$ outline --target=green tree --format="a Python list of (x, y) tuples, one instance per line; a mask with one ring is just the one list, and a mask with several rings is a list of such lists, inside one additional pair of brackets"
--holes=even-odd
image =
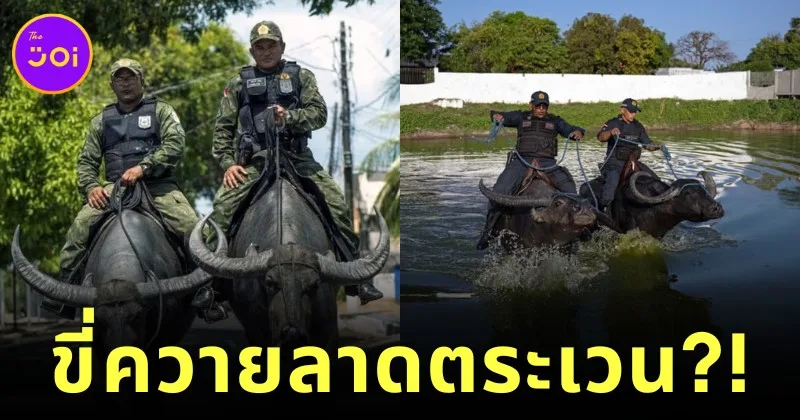
[(658, 68), (668, 64), (673, 55), (671, 47), (667, 42), (663, 33), (655, 29), (645, 26), (643, 20), (629, 15), (623, 16), (618, 22), (608, 14), (589, 13), (574, 22), (570, 29), (565, 32), (565, 43), (567, 50), (568, 61), (567, 70), (573, 73), (612, 74), (651, 74)]
[[(309, 15), (312, 16), (328, 15), (332, 11), (335, 0), (300, 0), (301, 5), (309, 7)], [(339, 0), (339, 3), (344, 2), (347, 8), (362, 2), (371, 6), (375, 4), (375, 0)], [(269, 3), (273, 3), (271, 0)]]
[(653, 74), (656, 69), (668, 65), (673, 55), (673, 51), (668, 44), (664, 33), (656, 29), (650, 28), (645, 25), (643, 20), (629, 15), (624, 15), (618, 23), (617, 37), (615, 41), (617, 58), (622, 74)]
[(400, 21), (401, 61), (413, 61), (436, 58), (442, 48), (446, 46), (448, 34), (440, 12), (436, 7), (440, 0), (401, 0)]
[[(231, 14), (242, 12), (249, 13), (261, 6), (274, 4), (274, 0), (161, 0), (157, 6), (150, 2), (135, 0), (84, 0), (80, 1), (68, 0), (51, 0), (47, 1), (27, 0), (17, 0), (0, 15), (0, 39), (10, 40), (0, 44), (0, 55), (7, 57), (11, 54), (12, 42), (20, 28), (28, 21), (38, 15), (49, 13), (64, 14), (78, 21), (90, 35), (94, 45), (111, 48), (117, 46), (131, 50), (148, 45), (153, 38), (163, 37), (172, 24), (178, 23), (185, 38), (190, 41), (196, 41), (209, 23), (222, 21)], [(337, 0), (300, 0), (301, 5), (309, 8), (309, 14), (313, 16), (329, 14)], [(374, 0), (339, 0), (349, 7), (360, 2), (365, 2), (370, 5), (374, 4)], [(4, 72), (0, 76), (0, 80), (8, 73)]]
[[(400, 198), (399, 194), (400, 184), (399, 172), (400, 152), (400, 143), (398, 138), (389, 138), (369, 151), (360, 164), (359, 172), (369, 174), (386, 171), (384, 179), (385, 183), (376, 200), (375, 205), (386, 220), (393, 238), (399, 238), (400, 232), (399, 204)], [(388, 92), (383, 105), (396, 105), (399, 101), (399, 72), (389, 78), (384, 82)], [(390, 127), (399, 129), (400, 111), (379, 114), (371, 123), (384, 128)]]
[(727, 66), (722, 67), (717, 71), (771, 71), (777, 68), (796, 69), (800, 68), (800, 18), (794, 17), (790, 19), (790, 27), (783, 37), (778, 34), (771, 34), (763, 38), (753, 47), (745, 60), (737, 62)]
[(519, 73), (561, 73), (566, 65), (566, 50), (556, 23), (549, 19), (530, 16), (521, 11), (510, 13), (495, 11), (482, 22), (470, 27), (461, 22), (454, 36), (455, 45), (447, 56), (440, 58), (440, 66), (444, 71), (485, 73), (490, 72)]
[(618, 69), (616, 62), (616, 55), (614, 41), (616, 37), (616, 22), (611, 16), (597, 13), (588, 13), (580, 19), (576, 19), (571, 27), (564, 34), (568, 60), (567, 71), (574, 73), (607, 74), (616, 74)]

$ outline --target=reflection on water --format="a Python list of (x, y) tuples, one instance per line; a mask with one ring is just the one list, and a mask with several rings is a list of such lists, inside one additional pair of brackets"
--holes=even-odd
[[(508, 138), (489, 144), (469, 139), (402, 141), (401, 214), (403, 257), (401, 295), (406, 338), (420, 343), (485, 346), (500, 341), (514, 343), (541, 342), (541, 336), (562, 337), (552, 341), (562, 344), (570, 340), (617, 343), (647, 340), (669, 341), (677, 335), (681, 340), (696, 330), (735, 332), (746, 331), (750, 340), (778, 339), (782, 333), (778, 326), (800, 331), (798, 239), (800, 235), (800, 136), (793, 134), (733, 133), (705, 132), (673, 133), (653, 132), (653, 141), (668, 145), (674, 171), (680, 177), (696, 178), (700, 169), (710, 172), (717, 184), (718, 197), (727, 212), (721, 220), (700, 223), (682, 222), (659, 243), (634, 232), (622, 236), (612, 233), (598, 234), (569, 256), (544, 252), (523, 257), (504, 256), (474, 249), (484, 224), (487, 202), (477, 188), (480, 178), (491, 188), (502, 169), (513, 141)], [(606, 147), (593, 139), (581, 143), (579, 164), (572, 143), (563, 163), (579, 184), (598, 175)], [(643, 152), (642, 161), (667, 180), (674, 179), (662, 152)], [(436, 292), (474, 292), (478, 297), (472, 299), (421, 301), (415, 297)]]
[[(487, 200), (477, 190), (478, 181), (483, 178), (488, 186), (492, 185), (504, 166), (507, 152), (512, 143), (508, 138), (491, 144), (473, 140), (402, 141), (402, 184), (401, 199), (404, 253), (403, 262), (409, 269), (452, 273), (463, 270), (464, 264), (475, 265), (484, 253), (475, 250), (474, 245), (483, 226)], [(799, 197), (794, 193), (800, 184), (800, 150), (791, 136), (770, 135), (760, 137), (710, 133), (701, 137), (693, 133), (691, 137), (653, 134), (654, 141), (668, 146), (674, 171), (678, 176), (695, 178), (700, 170), (710, 171), (718, 185), (719, 199), (725, 204), (729, 202), (726, 195), (731, 187), (744, 184), (775, 193), (789, 205), (797, 205)], [(602, 161), (606, 148), (597, 141), (584, 141), (580, 145), (581, 165), (576, 158), (575, 148), (572, 144), (563, 163), (570, 171), (578, 184), (599, 174), (597, 164)], [(643, 153), (642, 161), (667, 180), (674, 178), (661, 151)], [(695, 230), (699, 225), (684, 223), (666, 239), (692, 245), (681, 235), (709, 235)], [(714, 226), (718, 221), (701, 225)], [(563, 140), (558, 147), (564, 147)]]

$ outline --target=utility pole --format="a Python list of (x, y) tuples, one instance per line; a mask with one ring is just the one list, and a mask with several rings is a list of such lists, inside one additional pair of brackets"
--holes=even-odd
[(334, 111), (333, 126), (331, 131), (330, 144), (329, 165), (328, 169), (328, 173), (333, 177), (334, 166), (336, 162), (336, 156), (335, 149), (337, 129), (338, 117), (338, 101), (334, 107)]
[(347, 68), (348, 68), (348, 59), (345, 26), (345, 22), (341, 20), (340, 27), (340, 41), (341, 49), (340, 58), (341, 66), (340, 83), (342, 94), (342, 101), (343, 105), (342, 114), (342, 132), (344, 163), (344, 186), (346, 203), (351, 210), (351, 221), (355, 219), (352, 186), (353, 179), (352, 170), (352, 158), (350, 148), (351, 131), (350, 110), (350, 104)]

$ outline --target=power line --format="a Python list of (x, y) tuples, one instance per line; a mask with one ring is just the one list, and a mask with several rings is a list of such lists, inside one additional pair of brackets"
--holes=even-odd
[(352, 157), (350, 149), (351, 128), (350, 115), (351, 112), (350, 107), (347, 50), (345, 26), (345, 22), (341, 20), (340, 29), (341, 65), (341, 87), (343, 108), (342, 109), (342, 134), (344, 158), (344, 189), (347, 206), (351, 209), (351, 224), (355, 219), (352, 185), (353, 180), (352, 167)]
[(373, 53), (370, 49), (364, 46), (361, 47), (368, 52), (368, 53), (375, 61), (385, 72), (391, 76), (394, 74), (384, 66), (380, 61)]

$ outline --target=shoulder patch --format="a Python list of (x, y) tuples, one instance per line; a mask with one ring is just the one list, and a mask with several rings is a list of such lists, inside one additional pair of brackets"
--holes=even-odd
[(165, 105), (171, 108), (172, 108), (171, 104), (168, 102), (162, 99), (158, 98), (156, 102), (158, 104)]
[(90, 120), (90, 125), (98, 125), (98, 126), (102, 124), (103, 113), (102, 111), (93, 115)]
[(311, 70), (304, 68), (300, 68), (300, 69), (298, 72), (298, 78), (304, 77), (314, 77), (315, 79), (315, 75)]

